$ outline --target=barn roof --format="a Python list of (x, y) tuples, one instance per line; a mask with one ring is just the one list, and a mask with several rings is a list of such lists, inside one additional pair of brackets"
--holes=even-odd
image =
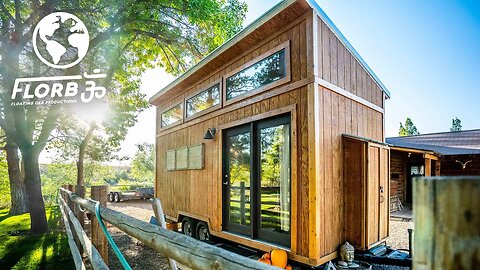
[(411, 136), (385, 138), (387, 143), (398, 147), (434, 151), (443, 155), (459, 155), (480, 154), (480, 129), (476, 129), (474, 130), (470, 130), (455, 132), (447, 132), (427, 134)]
[(199, 62), (177, 78), (150, 98), (149, 102), (152, 104), (156, 104), (157, 99), (172, 89), (177, 87), (180, 83), (208, 64), (209, 62), (225, 52), (231, 47), (253, 32), (266, 22), (270, 20), (295, 3), (300, 2), (308, 4), (320, 17), (343, 44), (355, 57), (385, 93), (389, 97), (391, 96), (388, 90), (373, 71), (358, 53), (331, 20), (321, 8), (315, 0), (283, 0), (269, 10), (238, 33), (201, 60)]

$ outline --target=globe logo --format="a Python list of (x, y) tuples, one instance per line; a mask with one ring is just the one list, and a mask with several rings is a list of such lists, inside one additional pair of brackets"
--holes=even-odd
[(67, 69), (79, 63), (86, 55), (89, 45), (89, 36), (88, 31), (84, 23), (77, 16), (64, 12), (56, 12), (48, 15), (41, 20), (36, 26), (33, 33), (33, 47), (36, 54), (43, 63), (51, 67), (59, 69)]

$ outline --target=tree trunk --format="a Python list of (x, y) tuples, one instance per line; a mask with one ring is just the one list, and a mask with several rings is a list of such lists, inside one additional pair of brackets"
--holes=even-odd
[(10, 184), (11, 202), (11, 207), (9, 213), (11, 215), (16, 215), (23, 214), (28, 212), (27, 197), (25, 186), (24, 177), (20, 169), (20, 159), (18, 153), (18, 147), (11, 144), (7, 144), (6, 148), (6, 152), (8, 168), (9, 180)]
[(31, 146), (27, 146), (25, 147), (21, 147), (22, 157), (24, 161), (25, 169), (25, 181), (26, 189), (28, 196), (29, 208), (30, 212), (31, 228), (31, 233), (44, 233), (48, 231), (48, 225), (46, 217), (45, 208), (41, 187), (41, 182), (38, 158), (40, 154)]
[(77, 163), (77, 185), (85, 186), (84, 185), (84, 161), (86, 149), (91, 138), (93, 134), (94, 128), (95, 130), (96, 124), (92, 122), (87, 133), (79, 148), (79, 155)]

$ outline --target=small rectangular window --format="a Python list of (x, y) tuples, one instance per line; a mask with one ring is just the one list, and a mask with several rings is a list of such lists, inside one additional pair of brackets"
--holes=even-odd
[(167, 151), (166, 158), (166, 166), (169, 171), (175, 170), (176, 156), (176, 152), (175, 150), (176, 149)]
[(275, 53), (226, 79), (226, 100), (229, 100), (246, 93), (279, 80), (287, 76), (286, 72), (285, 49), (283, 49)]
[(189, 158), (188, 167), (190, 169), (203, 169), (204, 165), (203, 157), (204, 155), (203, 144), (198, 144), (200, 145), (191, 146), (189, 147), (188, 160)]
[(190, 98), (186, 102), (186, 112), (187, 118), (195, 114), (217, 105), (220, 104), (220, 84), (217, 84), (209, 88)]
[(173, 124), (183, 119), (183, 107), (181, 103), (166, 111), (161, 114), (161, 127), (165, 127)]
[(183, 170), (188, 168), (188, 147), (186, 147), (182, 148), (176, 149), (176, 164), (175, 166), (176, 170)]
[(199, 144), (168, 150), (166, 153), (166, 168), (168, 171), (183, 170), (199, 170), (204, 169), (204, 144)]

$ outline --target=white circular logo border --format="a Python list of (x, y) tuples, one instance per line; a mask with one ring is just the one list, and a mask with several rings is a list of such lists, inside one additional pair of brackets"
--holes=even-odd
[[(39, 30), (39, 26), (45, 17), (57, 14), (60, 15), (66, 14), (72, 17), (79, 22), (80, 22), (84, 25), (85, 25), (82, 20), (81, 20), (76, 16), (70, 13), (64, 12), (55, 12), (49, 14), (40, 20), (37, 24), (34, 30), (32, 40), (33, 44), (33, 48), (37, 56), (40, 60), (40, 61), (49, 66), (58, 69), (66, 69), (72, 67), (76, 65), (83, 60), (84, 56), (69, 64), (65, 65), (61, 65), (53, 64), (46, 60), (40, 53), (37, 47), (37, 35)], [(89, 35), (88, 30), (86, 26), (85, 27), (85, 31), (87, 35), (88, 37)], [(88, 51), (89, 43), (88, 41), (87, 47), (87, 51)]]

